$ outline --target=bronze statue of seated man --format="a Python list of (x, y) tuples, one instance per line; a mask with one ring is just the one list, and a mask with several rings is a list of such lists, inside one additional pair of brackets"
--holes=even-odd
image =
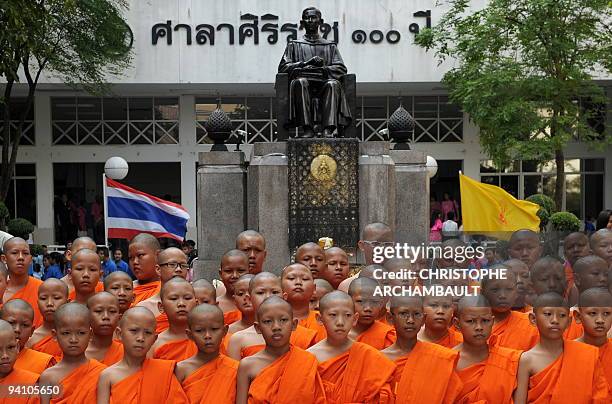
[[(294, 40), (288, 43), (278, 69), (279, 73), (289, 73), (289, 127), (303, 127), (303, 137), (310, 138), (315, 136), (315, 127), (321, 127), (322, 133), (317, 130), (316, 135), (331, 138), (335, 132), (346, 126), (350, 125), (352, 118), (349, 106), (340, 79), (347, 71), (336, 45), (319, 36), (319, 28), (323, 23), (320, 10), (310, 6), (303, 11), (301, 23), (306, 32), (302, 39)], [(319, 111), (313, 110), (312, 105), (312, 98), (320, 99)]]

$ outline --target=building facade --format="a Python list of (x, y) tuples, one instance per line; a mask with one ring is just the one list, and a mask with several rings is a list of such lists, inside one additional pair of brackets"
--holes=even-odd
[[(127, 18), (133, 35), (134, 65), (120, 77), (111, 78), (113, 93), (101, 98), (73, 90), (50, 76), (42, 79), (20, 148), (12, 189), (6, 202), (13, 216), (27, 218), (37, 225), (34, 242), (52, 244), (65, 238), (63, 226), (82, 204), (89, 212), (96, 198), (101, 196), (103, 164), (111, 156), (121, 156), (130, 163), (130, 173), (124, 183), (184, 205), (191, 214), (188, 237), (195, 238), (196, 186), (196, 165), (199, 152), (212, 148), (203, 125), (219, 99), (237, 131), (232, 141), (249, 156), (253, 143), (277, 141), (274, 95), (275, 76), (287, 39), (304, 34), (298, 27), (302, 9), (313, 4), (321, 9), (326, 24), (322, 32), (327, 39), (336, 41), (349, 71), (357, 75), (357, 110), (355, 118), (360, 141), (383, 140), (382, 129), (400, 102), (415, 117), (416, 125), (411, 146), (437, 159), (440, 168), (431, 185), (432, 196), (440, 201), (444, 192), (459, 200), (458, 171), (488, 183), (499, 185), (521, 199), (537, 192), (553, 193), (554, 165), (517, 160), (512, 166), (501, 170), (494, 167), (479, 146), (478, 129), (464, 112), (450, 102), (440, 81), (450, 62), (440, 65), (433, 55), (413, 44), (418, 30), (436, 23), (445, 10), (429, 0), (386, 0), (375, 2), (368, 0), (303, 1), (259, 0), (214, 1), (154, 0), (146, 2), (131, 0)], [(585, 219), (612, 205), (612, 148), (595, 152), (579, 142), (566, 147), (566, 192), (563, 208)], [(95, 232), (95, 220), (89, 214), (83, 228), (69, 230)], [(612, 79), (602, 79), (601, 84), (612, 95)], [(610, 127), (610, 112), (602, 123)], [(61, 207), (70, 205), (72, 213)], [(63, 194), (70, 202), (62, 202)]]

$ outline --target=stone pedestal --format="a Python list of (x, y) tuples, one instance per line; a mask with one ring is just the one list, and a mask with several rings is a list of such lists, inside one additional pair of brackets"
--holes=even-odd
[(247, 198), (248, 214), (247, 228), (260, 232), (266, 238), (267, 256), (262, 270), (279, 274), (283, 267), (290, 263), (288, 225), (288, 174), (287, 145), (283, 142), (276, 143), (255, 143), (248, 170), (247, 183), (248, 194)]
[(199, 153), (199, 160), (197, 172), (197, 226), (198, 252), (199, 256), (194, 266), (194, 273), (195, 279), (204, 278), (211, 280), (218, 277), (219, 261), (222, 255), (228, 250), (235, 247), (235, 236), (245, 229), (246, 221), (246, 172), (244, 166), (244, 157), (243, 152), (215, 151)]
[(395, 242), (407, 243), (417, 245), (428, 241), (430, 219), (429, 214), (429, 181), (426, 166), (426, 155), (422, 152), (407, 150), (390, 150), (390, 156), (395, 164), (395, 187), (396, 191), (395, 202), (396, 215), (395, 222)]
[(387, 223), (394, 231), (396, 222), (396, 191), (395, 164), (389, 153), (389, 142), (377, 141), (379, 142), (362, 142), (360, 146), (359, 169), (359, 199), (360, 237), (364, 228), (367, 224), (377, 222)]

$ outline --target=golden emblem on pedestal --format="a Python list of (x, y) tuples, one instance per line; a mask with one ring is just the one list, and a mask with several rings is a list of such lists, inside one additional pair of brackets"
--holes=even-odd
[(330, 156), (325, 154), (321, 154), (314, 158), (311, 163), (310, 168), (310, 172), (313, 177), (317, 180), (323, 182), (328, 182), (334, 180), (336, 176), (337, 164), (335, 160)]

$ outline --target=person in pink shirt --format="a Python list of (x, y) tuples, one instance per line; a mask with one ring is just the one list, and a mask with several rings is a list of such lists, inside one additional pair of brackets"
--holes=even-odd
[(440, 211), (433, 211), (430, 224), (431, 225), (430, 232), (430, 238), (429, 236), (430, 241), (442, 241), (442, 236), (441, 232), (443, 223), (441, 219), (442, 215)]
[(449, 195), (446, 191), (443, 195), (443, 200), (441, 204), (443, 216), (444, 220), (448, 220), (448, 212), (454, 212), (454, 216), (456, 220), (459, 220), (459, 211), (457, 202)]

